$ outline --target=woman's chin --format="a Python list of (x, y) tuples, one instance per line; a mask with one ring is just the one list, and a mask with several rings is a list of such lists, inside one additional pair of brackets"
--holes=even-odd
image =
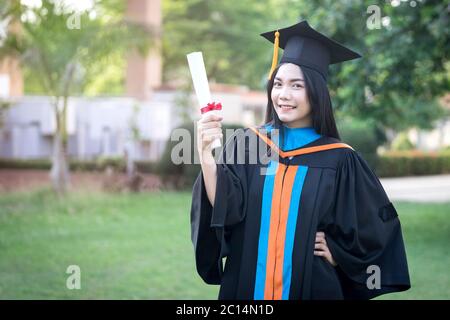
[(278, 115), (279, 118), (281, 122), (285, 123), (286, 124), (293, 122), (293, 121), (297, 119), (292, 119), (292, 117), (286, 115), (280, 114), (282, 115)]
[(299, 123), (304, 123), (302, 122), (308, 123), (308, 115), (305, 116), (296, 114), (297, 115), (291, 114), (284, 114), (280, 112), (281, 113), (277, 113), (279, 120), (288, 126), (298, 126)]

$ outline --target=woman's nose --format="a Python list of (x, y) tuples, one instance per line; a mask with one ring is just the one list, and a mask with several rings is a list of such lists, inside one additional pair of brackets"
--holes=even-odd
[(281, 89), (279, 96), (280, 99), (289, 99), (290, 95), (290, 91), (289, 88), (285, 87)]

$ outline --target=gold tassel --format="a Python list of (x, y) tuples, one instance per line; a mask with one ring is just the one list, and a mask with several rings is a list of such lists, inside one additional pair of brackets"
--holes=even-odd
[(278, 61), (278, 57), (279, 39), (279, 34), (278, 29), (275, 33), (274, 48), (272, 64), (270, 72), (268, 78), (269, 80), (271, 77), (273, 72), (277, 65)]

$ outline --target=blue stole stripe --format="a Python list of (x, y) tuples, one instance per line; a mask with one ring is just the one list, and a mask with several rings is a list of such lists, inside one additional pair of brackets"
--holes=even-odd
[(268, 244), (268, 239), (270, 227), (270, 221), (272, 201), (275, 178), (278, 167), (278, 162), (271, 160), (268, 166), (264, 184), (262, 202), (261, 223), (259, 236), (258, 253), (257, 263), (256, 278), (254, 293), (254, 300), (263, 300), (264, 298), (267, 260)]
[(291, 195), (288, 217), (284, 250), (283, 273), (283, 281), (282, 300), (289, 300), (289, 295), (291, 282), (292, 272), (292, 261), (294, 241), (296, 228), (297, 224), (297, 220), (299, 213), (300, 198), (302, 191), (303, 185), (305, 180), (308, 169), (308, 167), (304, 166), (299, 166), (296, 174)]

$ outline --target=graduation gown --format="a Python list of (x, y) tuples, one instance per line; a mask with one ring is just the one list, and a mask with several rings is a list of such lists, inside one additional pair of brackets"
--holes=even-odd
[[(217, 181), (214, 207), (209, 203), (201, 171), (194, 184), (192, 195), (191, 218), (191, 236), (194, 247), (196, 266), (199, 275), (207, 284), (220, 284), (219, 299), (369, 299), (385, 293), (407, 290), (410, 286), (407, 263), (400, 223), (397, 213), (376, 176), (361, 156), (349, 146), (334, 138), (320, 136), (293, 150), (285, 151), (258, 128), (251, 128), (231, 137), (224, 147), (217, 165)], [(338, 266), (334, 268), (325, 258), (314, 255), (315, 234), (319, 231), (325, 232), (328, 247)], [(252, 153), (249, 143), (252, 139), (262, 145), (274, 147), (268, 152), (276, 152), (279, 156), (269, 161), (257, 158), (256, 163), (248, 164)], [(245, 147), (245, 163), (236, 162), (237, 148)], [(261, 174), (261, 169), (268, 169), (267, 174)], [(375, 275), (374, 266), (380, 271)], [(377, 282), (373, 276), (379, 276)]]

